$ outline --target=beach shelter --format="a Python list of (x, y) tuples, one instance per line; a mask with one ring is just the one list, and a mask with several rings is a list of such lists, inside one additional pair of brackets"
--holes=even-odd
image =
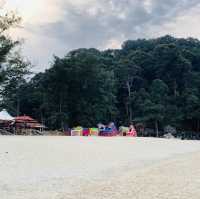
[(10, 122), (14, 121), (14, 117), (11, 116), (6, 110), (7, 109), (3, 109), (0, 113), (0, 122)]
[(42, 129), (47, 128), (42, 124), (41, 124), (36, 120), (32, 118), (29, 116), (23, 115), (25, 116), (21, 116), (15, 117), (15, 121), (16, 127), (22, 128), (37, 129)]

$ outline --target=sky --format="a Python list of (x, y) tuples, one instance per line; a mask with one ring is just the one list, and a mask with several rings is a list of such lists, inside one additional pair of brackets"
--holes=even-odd
[(200, 30), (199, 26), (200, 16), (200, 0), (0, 0), (0, 5), (5, 10), (15, 10), (23, 19), (22, 23), (20, 28), (13, 29), (10, 34), (13, 39), (23, 39), (24, 43), (22, 47), (22, 53), (33, 63), (35, 71), (42, 71), (51, 65), (54, 55), (61, 57), (65, 55), (71, 50), (79, 48), (97, 48), (101, 50), (111, 48), (120, 48), (122, 43), (126, 40), (130, 39), (145, 38), (153, 38), (169, 34), (176, 37), (194, 37), (200, 39)]

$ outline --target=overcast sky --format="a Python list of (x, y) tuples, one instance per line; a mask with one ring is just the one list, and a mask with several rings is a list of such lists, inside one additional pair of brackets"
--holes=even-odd
[(24, 38), (23, 54), (29, 58), (36, 67), (34, 70), (41, 71), (49, 67), (51, 61), (54, 54), (61, 57), (71, 50), (84, 47), (88, 48), (93, 47), (101, 49), (112, 48), (119, 48), (124, 40), (131, 39), (156, 37), (168, 34), (178, 37), (195, 37), (200, 39), (200, 29), (199, 25), (200, 17), (200, 0), (0, 0), (0, 3), (5, 2), (4, 9), (17, 11), (23, 17), (22, 28), (18, 29), (12, 30), (12, 38)]

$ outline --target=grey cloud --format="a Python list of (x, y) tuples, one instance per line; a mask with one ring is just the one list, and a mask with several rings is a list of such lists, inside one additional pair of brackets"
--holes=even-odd
[[(81, 47), (101, 47), (106, 46), (109, 40), (114, 39), (118, 40), (127, 39), (134, 39), (140, 37), (148, 37), (150, 32), (152, 32), (155, 27), (162, 29), (162, 26), (176, 19), (176, 17), (183, 15), (187, 11), (200, 3), (199, 0), (149, 0), (149, 9), (146, 8), (144, 0), (104, 0), (98, 1), (94, 4), (82, 7), (73, 5), (68, 3), (64, 3), (64, 0), (61, 9), (64, 14), (61, 20), (54, 23), (50, 23), (44, 24), (38, 27), (31, 27), (32, 32), (36, 31), (39, 34), (43, 34), (50, 38), (57, 40), (57, 45), (53, 51), (61, 47), (63, 48), (63, 55), (68, 50)], [(90, 13), (90, 9), (95, 9), (94, 13)]]
[[(154, 0), (150, 3), (152, 8), (150, 12), (146, 10), (144, 5), (144, 1), (140, 0), (104, 0), (100, 3), (96, 3), (100, 6), (96, 9), (99, 9), (95, 15), (90, 15), (84, 7), (82, 10), (68, 4), (62, 9), (66, 9), (66, 13), (62, 20), (56, 23), (50, 24), (46, 24), (39, 28), (45, 33), (48, 33), (49, 36), (55, 37), (69, 44), (70, 47), (76, 46), (92, 46), (90, 45), (98, 46), (102, 43), (104, 43), (109, 39), (118, 37), (118, 35), (124, 35), (125, 38), (129, 37), (142, 36), (144, 31), (146, 32), (146, 30), (141, 30), (141, 33), (136, 31), (141, 28), (149, 27), (149, 25), (161, 25), (170, 21), (170, 20), (174, 20), (175, 17), (182, 14), (189, 9), (199, 3), (199, 0)], [(125, 17), (120, 17), (121, 14)]]

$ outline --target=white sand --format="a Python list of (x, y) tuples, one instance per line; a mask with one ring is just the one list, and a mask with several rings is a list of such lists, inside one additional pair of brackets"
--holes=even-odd
[(147, 138), (128, 138), (118, 137), (114, 138), (55, 137), (0, 137), (0, 199), (105, 199), (118, 199), (127, 198), (152, 199), (156, 198), (161, 199), (200, 199), (200, 142), (196, 141), (190, 141), (170, 140)]

